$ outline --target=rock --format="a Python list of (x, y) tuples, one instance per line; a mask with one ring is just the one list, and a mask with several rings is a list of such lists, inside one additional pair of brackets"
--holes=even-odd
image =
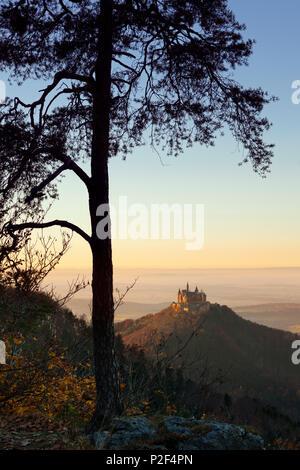
[(116, 418), (113, 420), (112, 427), (115, 431), (122, 432), (122, 431), (129, 432), (140, 433), (146, 435), (155, 433), (153, 426), (150, 421), (150, 420), (144, 417), (126, 417), (124, 418)]
[(132, 417), (128, 418), (115, 418), (112, 423), (110, 431), (94, 432), (94, 442), (97, 449), (103, 448), (110, 449), (116, 448), (117, 449), (128, 445), (133, 442), (152, 439), (157, 437), (157, 433), (149, 420), (143, 417)]
[[(109, 429), (94, 433), (93, 440), (97, 449), (119, 449), (126, 448), (126, 446), (134, 444), (136, 449), (149, 449), (186, 451), (201, 450), (256, 450), (264, 448), (264, 441), (260, 436), (250, 432), (245, 428), (230, 424), (206, 420), (188, 419), (174, 416), (162, 419), (158, 425), (158, 433), (149, 419), (142, 417), (134, 417), (118, 418), (114, 419)], [(168, 449), (171, 445), (172, 449)]]
[(219, 423), (214, 422), (210, 423), (212, 431), (208, 432), (203, 438), (203, 442), (206, 448), (213, 450), (223, 449), (228, 450), (256, 450), (263, 449), (264, 445), (263, 439), (259, 436), (252, 433), (247, 432), (244, 428), (224, 423)]
[(93, 436), (94, 443), (97, 449), (100, 450), (104, 449), (108, 440), (109, 436), (110, 436), (110, 432), (106, 431), (102, 431), (104, 432), (95, 432)]
[(179, 451), (190, 451), (199, 450), (201, 446), (197, 439), (195, 440), (191, 439), (191, 440), (184, 441), (182, 442), (178, 442), (177, 449)]
[(187, 435), (193, 435), (192, 431), (186, 426), (187, 422), (187, 419), (180, 417), (168, 417), (170, 418), (166, 418), (162, 421), (161, 425), (165, 427), (167, 432), (172, 433)]
[(163, 424), (168, 432), (175, 432), (182, 435), (191, 437), (180, 441), (178, 444), (178, 450), (256, 450), (263, 449), (264, 445), (264, 441), (260, 436), (248, 432), (242, 427), (224, 423), (191, 419), (187, 419), (176, 417), (171, 417), (163, 420)]
[(162, 445), (150, 444), (145, 444), (147, 445), (143, 445), (142, 450), (150, 450), (155, 451), (153, 450), (162, 451), (168, 451), (168, 448), (166, 446)]

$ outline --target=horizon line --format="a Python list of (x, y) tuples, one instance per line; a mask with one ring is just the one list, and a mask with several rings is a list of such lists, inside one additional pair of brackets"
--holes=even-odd
[[(300, 265), (298, 266), (262, 266), (258, 267), (248, 266), (243, 266), (239, 267), (235, 266), (221, 267), (216, 266), (200, 267), (156, 267), (139, 267), (141, 266), (134, 267), (114, 266), (114, 270), (156, 270), (163, 271), (167, 270), (172, 271), (198, 270), (251, 270), (284, 269), (300, 269)], [(58, 267), (53, 271), (76, 270), (92, 270), (92, 267)]]

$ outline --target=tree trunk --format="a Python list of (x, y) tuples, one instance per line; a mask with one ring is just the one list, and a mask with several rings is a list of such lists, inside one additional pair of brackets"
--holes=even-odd
[(111, 241), (110, 237), (103, 239), (97, 238), (96, 229), (99, 219), (96, 215), (97, 208), (102, 204), (109, 204), (109, 189), (108, 166), (111, 93), (112, 28), (112, 0), (101, 0), (101, 11), (99, 23), (99, 49), (95, 75), (96, 79), (96, 87), (94, 91), (93, 112), (93, 135), (91, 161), (91, 183), (89, 193), (89, 200), (92, 235), (91, 245), (93, 260), (93, 271), (92, 288), (93, 298), (92, 315), (94, 346), (95, 374), (97, 393), (97, 400), (95, 412), (88, 427), (89, 432), (99, 429), (103, 422), (108, 421), (114, 416), (120, 413), (121, 409), (120, 402), (118, 370), (115, 357), (114, 340), (113, 272)]

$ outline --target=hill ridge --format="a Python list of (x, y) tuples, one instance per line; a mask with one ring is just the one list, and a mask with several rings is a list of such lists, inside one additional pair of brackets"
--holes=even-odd
[[(262, 325), (243, 318), (226, 305), (208, 303), (208, 309), (204, 306), (190, 312), (178, 313), (171, 305), (157, 313), (144, 316), (136, 320), (115, 323), (116, 332), (121, 335), (125, 344), (131, 346), (135, 344), (144, 349), (146, 353), (151, 354), (155, 343), (159, 343), (162, 336), (166, 339), (166, 354), (173, 354), (179, 343), (183, 345), (195, 329), (197, 332), (174, 365), (186, 364), (194, 361), (204, 356), (208, 362), (212, 374), (217, 374), (218, 370), (226, 371), (227, 377), (223, 390), (239, 396), (241, 388), (247, 395), (264, 400), (282, 410), (289, 408), (294, 417), (300, 418), (299, 395), (299, 369), (291, 363), (291, 344), (299, 335)], [(188, 377), (194, 380), (202, 366), (200, 362), (185, 372)]]

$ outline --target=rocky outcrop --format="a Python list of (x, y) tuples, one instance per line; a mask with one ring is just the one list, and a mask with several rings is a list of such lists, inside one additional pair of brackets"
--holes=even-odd
[(249, 431), (246, 427), (239, 426), (207, 420), (190, 419), (175, 416), (163, 418), (158, 421), (151, 420), (144, 417), (134, 417), (116, 418), (108, 429), (101, 430), (93, 434), (90, 439), (95, 445), (97, 449), (134, 449), (186, 451), (195, 450), (259, 450), (264, 448), (264, 442), (261, 436)]
[(114, 419), (109, 430), (100, 431), (94, 433), (93, 438), (97, 449), (119, 449), (128, 446), (128, 445), (138, 441), (142, 442), (157, 437), (157, 432), (151, 424), (149, 420), (143, 417), (133, 417), (129, 418), (124, 418)]

